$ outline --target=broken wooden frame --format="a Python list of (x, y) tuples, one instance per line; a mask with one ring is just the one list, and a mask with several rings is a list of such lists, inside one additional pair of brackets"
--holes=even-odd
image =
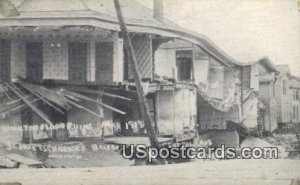
[[(39, 85), (33, 84), (20, 80), (16, 84), (12, 83), (7, 83), (6, 86), (19, 98), (3, 104), (6, 106), (0, 110), (0, 113), (6, 113), (15, 112), (24, 108), (28, 107), (34, 111), (38, 115), (48, 124), (53, 124), (49, 119), (35, 104), (37, 101), (41, 101), (62, 114), (64, 114), (63, 109), (67, 111), (74, 107), (81, 109), (99, 118), (103, 118), (101, 115), (79, 104), (80, 100), (88, 101), (102, 106), (110, 110), (123, 115), (127, 113), (97, 100), (70, 90), (60, 89), (57, 91)], [(91, 89), (85, 89), (81, 90), (90, 94), (95, 94), (107, 96), (123, 100), (130, 101), (131, 99), (125, 97), (104, 92), (103, 91), (99, 92)], [(17, 84), (20, 86), (19, 88)], [(76, 90), (79, 91), (79, 89)]]

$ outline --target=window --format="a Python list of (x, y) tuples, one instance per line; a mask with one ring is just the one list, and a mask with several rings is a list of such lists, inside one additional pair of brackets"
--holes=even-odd
[(69, 43), (69, 80), (73, 82), (85, 82), (87, 78), (87, 43), (83, 42), (73, 42)]
[(178, 80), (183, 81), (187, 81), (191, 80), (192, 74), (192, 61), (193, 63), (192, 55), (192, 51), (188, 50), (189, 51), (178, 51), (176, 52), (177, 62), (178, 76)]
[(114, 63), (113, 57), (114, 53), (113, 52), (113, 43), (111, 42), (99, 42), (97, 43), (96, 44), (96, 57), (96, 81), (102, 83), (108, 83), (112, 82), (113, 76), (113, 61)]
[(287, 86), (286, 88), (287, 85), (285, 79), (282, 83), (283, 87), (283, 94), (285, 95), (287, 91), (286, 92), (287, 88), (286, 90)]
[(296, 117), (296, 108), (297, 107), (293, 106), (293, 118), (295, 121)]
[(244, 68), (243, 66), (241, 70), (242, 80), (242, 89), (244, 90), (248, 90), (250, 89), (251, 81), (251, 66), (244, 66)]
[(298, 122), (299, 119), (299, 107), (297, 105), (296, 110), (296, 118)]

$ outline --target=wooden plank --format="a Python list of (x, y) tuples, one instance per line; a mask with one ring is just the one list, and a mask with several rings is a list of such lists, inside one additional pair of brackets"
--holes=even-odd
[[(12, 106), (7, 107), (0, 109), (0, 113), (10, 112), (15, 111), (21, 108), (26, 107), (26, 105), (21, 102), (19, 103), (21, 104), (16, 104)], [(38, 98), (34, 99), (30, 99), (30, 101), (28, 97), (27, 99), (32, 103), (33, 103), (41, 99)]]
[(21, 99), (22, 99), (23, 102), (28, 106), (36, 113), (45, 121), (49, 124), (53, 125), (51, 124), (54, 124), (48, 119), (46, 115), (45, 115), (38, 109), (29, 101), (21, 94), (15, 89), (11, 85), (7, 84), (7, 85), (9, 88), (10, 89)]
[(72, 102), (70, 101), (69, 103), (74, 106), (81, 109), (86, 111), (87, 112), (88, 112), (93, 115), (97, 117), (102, 118), (101, 115), (98, 114), (89, 109), (88, 109), (85, 107), (74, 102)]
[(98, 100), (95, 100), (86, 96), (80, 94), (74, 93), (76, 92), (68, 91), (64, 90), (64, 92), (68, 93), (69, 95), (74, 96), (78, 98), (86, 100), (90, 102), (98, 104), (115, 112), (125, 115), (127, 113), (125, 112), (120, 110), (106, 104), (99, 102), (96, 101)]
[[(19, 111), (21, 109), (23, 109), (27, 107), (25, 106), (27, 105), (23, 104), (21, 105), (20, 105), (11, 109), (6, 111), (7, 112), (11, 114), (12, 113)], [(34, 103), (40, 100), (41, 99), (37, 98), (35, 99), (29, 102)]]
[[(95, 90), (82, 88), (77, 88), (71, 87), (73, 88), (69, 88), (72, 90), (78, 92), (86, 93), (91, 94), (100, 95), (100, 92)], [(102, 93), (104, 94), (102, 95), (111, 97), (116, 98), (118, 98), (124, 100), (131, 101), (131, 99), (121, 96), (105, 92)]]
[(66, 110), (69, 110), (71, 108), (68, 104), (69, 100), (63, 96), (61, 95), (57, 92), (49, 89), (45, 87), (32, 84), (27, 83), (23, 81), (18, 83), (24, 83), (28, 88), (34, 89), (33, 90), (47, 99), (52, 102), (55, 103)]
[(21, 83), (19, 83), (20, 85), (31, 93), (38, 97), (39, 98), (48, 105), (53, 108), (57, 111), (61, 113), (62, 114), (63, 114), (65, 113), (56, 106), (44, 98), (44, 97), (37, 93), (33, 90), (29, 88), (25, 85)]

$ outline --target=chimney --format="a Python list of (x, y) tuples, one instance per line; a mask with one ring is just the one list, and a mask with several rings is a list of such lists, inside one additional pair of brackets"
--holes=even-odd
[(154, 19), (155, 19), (161, 22), (164, 22), (164, 15), (163, 8), (164, 10), (163, 4), (163, 0), (153, 0), (153, 15)]

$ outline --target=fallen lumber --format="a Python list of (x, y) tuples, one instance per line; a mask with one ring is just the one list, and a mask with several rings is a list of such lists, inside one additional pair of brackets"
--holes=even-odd
[(64, 114), (64, 112), (52, 103), (45, 99), (44, 97), (37, 93), (33, 90), (29, 88), (25, 85), (21, 83), (19, 83), (21, 86), (34, 95), (39, 98), (48, 105), (53, 108), (57, 111), (61, 113), (62, 114)]
[(8, 88), (21, 99), (22, 99), (22, 101), (36, 113), (47, 123), (52, 125), (53, 123), (49, 120), (47, 116), (42, 113), (44, 112), (42, 112), (38, 109), (29, 101), (25, 98), (24, 97), (19, 91), (9, 84), (7, 84)]
[[(26, 107), (26, 106), (22, 101), (20, 98), (21, 101), (22, 102), (20, 102), (13, 104), (8, 105), (0, 109), (0, 113), (4, 113), (14, 111), (20, 109), (18, 108)], [(25, 98), (32, 103), (36, 102), (36, 101), (40, 100), (39, 98), (33, 99), (33, 97), (27, 97), (29, 98)]]
[(97, 117), (102, 118), (101, 115), (100, 115), (85, 107), (74, 102), (70, 102), (70, 104), (76, 107), (86, 111), (87, 112), (88, 112), (93, 115)]
[(65, 110), (69, 110), (71, 107), (68, 105), (69, 101), (69, 100), (65, 98), (66, 97), (60, 95), (55, 91), (53, 91), (42, 86), (37, 85), (24, 82), (25, 81), (19, 81), (18, 83), (25, 86), (30, 89), (37, 93), (43, 97), (48, 100), (65, 109)]
[(131, 99), (118, 95), (113, 94), (105, 92), (100, 92), (96, 90), (89, 89), (83, 88), (77, 88), (73, 87), (71, 88), (70, 89), (70, 90), (78, 92), (86, 93), (90, 94), (99, 95), (103, 94), (102, 95), (111, 97), (116, 98), (118, 98), (124, 100), (131, 101)]
[(66, 91), (66, 93), (79, 98), (82, 99), (83, 99), (90, 102), (98, 104), (106, 108), (121, 114), (125, 115), (127, 113), (125, 112), (120, 110), (106, 104), (99, 102), (96, 101), (98, 100), (95, 100), (89, 97), (79, 94), (75, 92), (64, 90), (65, 93)]
[[(27, 107), (25, 104), (21, 104), (23, 105), (20, 105), (11, 109), (4, 111), (5, 114), (6, 113), (10, 113), (8, 114), (14, 113), (18, 111)], [(41, 99), (37, 98), (31, 101), (29, 102), (34, 103), (40, 100)], [(1, 113), (3, 113), (3, 112), (0, 112)]]

